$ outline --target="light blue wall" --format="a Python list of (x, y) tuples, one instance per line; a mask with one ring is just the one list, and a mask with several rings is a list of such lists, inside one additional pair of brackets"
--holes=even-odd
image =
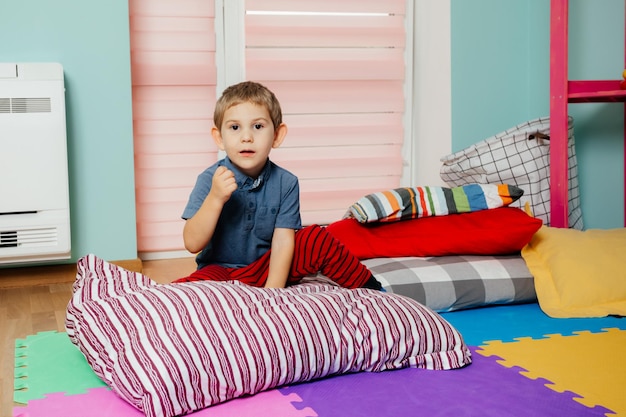
[[(65, 68), (73, 251), (73, 261), (89, 252), (110, 260), (135, 258), (137, 254), (135, 215), (130, 64), (128, 20), (128, 5), (127, 1), (89, 2), (74, 0), (22, 0), (0, 3), (0, 61), (16, 62), (59, 61)], [(452, 150), (456, 151), (525, 120), (548, 114), (549, 58), (549, 13), (547, 0), (452, 0)], [(584, 218), (588, 227), (620, 227), (623, 223), (623, 107), (617, 103), (591, 105), (572, 105), (570, 113), (576, 118), (576, 135)], [(570, 50), (570, 78), (619, 78), (623, 67), (624, 36), (623, 31), (624, 4), (622, 0), (585, 1), (572, 0), (570, 8), (571, 45)]]
[[(451, 4), (452, 74), (452, 150), (456, 151), (524, 121), (549, 114), (549, 2), (545, 0), (453, 0)], [(624, 214), (623, 155), (623, 104), (575, 104), (568, 108), (575, 121), (575, 133), (583, 216), (587, 228), (623, 227)], [(619, 79), (624, 68), (624, 0), (606, 0), (600, 1), (570, 0), (570, 79)]]
[(453, 0), (451, 6), (452, 130), (452, 150), (457, 151), (492, 135), (531, 118), (548, 115), (549, 79), (547, 70), (549, 63), (549, 44), (541, 41), (541, 34), (548, 35), (548, 17), (546, 13), (537, 13), (540, 4), (546, 5), (546, 0), (475, 0), (471, 1)]
[(133, 259), (137, 257), (135, 212), (132, 113), (128, 16), (128, 2), (117, 0), (98, 2), (75, 0), (21, 0), (0, 2), (0, 62), (60, 62), (65, 71), (70, 188), (73, 261), (87, 253), (93, 253), (109, 260)]

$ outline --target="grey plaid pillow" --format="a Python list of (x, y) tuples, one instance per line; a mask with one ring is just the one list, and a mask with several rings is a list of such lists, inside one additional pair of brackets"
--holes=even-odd
[(536, 296), (533, 277), (520, 254), (496, 256), (450, 256), (428, 257), (375, 258), (362, 261), (372, 272), (388, 292), (407, 296), (438, 312), (443, 312), (478, 307), (493, 304), (506, 304), (532, 302), (536, 301)]

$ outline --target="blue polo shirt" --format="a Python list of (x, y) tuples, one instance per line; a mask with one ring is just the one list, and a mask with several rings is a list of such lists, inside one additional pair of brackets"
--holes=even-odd
[(197, 212), (211, 189), (213, 176), (217, 168), (223, 165), (234, 173), (238, 188), (231, 196), (224, 206), (213, 237), (205, 249), (197, 255), (196, 260), (199, 269), (210, 264), (217, 264), (227, 267), (241, 267), (251, 264), (270, 249), (274, 228), (301, 229), (298, 177), (268, 160), (258, 179), (251, 178), (240, 172), (227, 157), (207, 169), (198, 176), (196, 184), (191, 193), (187, 205), (182, 214), (183, 219), (189, 219)]

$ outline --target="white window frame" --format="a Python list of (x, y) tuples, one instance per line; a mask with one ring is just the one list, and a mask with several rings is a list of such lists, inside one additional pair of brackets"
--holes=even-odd
[(450, 0), (415, 0), (413, 27), (413, 49), (414, 53), (412, 98), (411, 155), (410, 186), (431, 185), (446, 185), (439, 177), (440, 158), (451, 153), (452, 112), (451, 103), (452, 98), (451, 83), (451, 7)]
[[(450, 0), (407, 0), (406, 41), (405, 63), (406, 67), (405, 92), (404, 136), (402, 155), (404, 162), (401, 182), (403, 186), (430, 185), (442, 184), (438, 174), (439, 158), (450, 153), (451, 130), (450, 99)], [(245, 0), (216, 0), (216, 41), (218, 73), (218, 92), (234, 83), (245, 80), (245, 43), (244, 22)], [(430, 138), (423, 141), (417, 138)]]

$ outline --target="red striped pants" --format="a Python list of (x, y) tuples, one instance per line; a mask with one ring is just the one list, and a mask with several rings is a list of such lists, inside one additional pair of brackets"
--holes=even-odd
[[(358, 288), (363, 286), (371, 276), (371, 272), (340, 242), (320, 226), (314, 225), (303, 228), (295, 233), (295, 249), (287, 284), (294, 284), (300, 281), (305, 276), (321, 273), (343, 287), (350, 288)], [(229, 268), (214, 264), (206, 266), (194, 272), (189, 276), (173, 281), (177, 283), (204, 280), (221, 281), (236, 280), (252, 286), (262, 287), (268, 278), (270, 255), (270, 250), (254, 262), (247, 266), (239, 268)]]

